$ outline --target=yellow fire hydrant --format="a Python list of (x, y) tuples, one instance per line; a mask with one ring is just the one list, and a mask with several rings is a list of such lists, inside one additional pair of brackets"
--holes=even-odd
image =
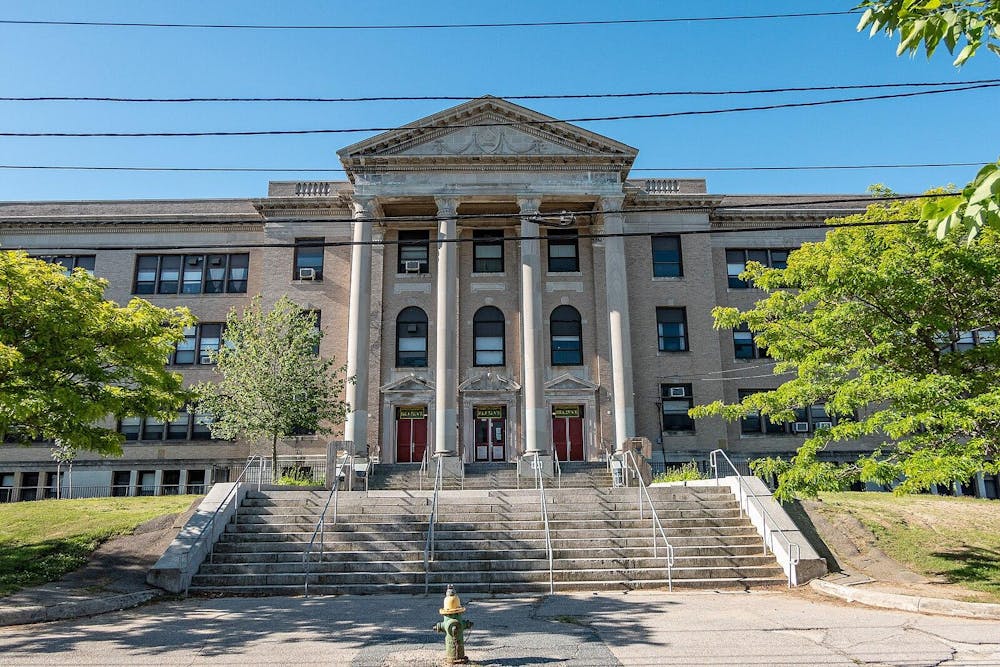
[(446, 594), (440, 612), (444, 616), (443, 620), (434, 626), (434, 630), (445, 634), (446, 648), (445, 662), (450, 664), (467, 663), (468, 659), (465, 653), (464, 631), (473, 626), (472, 622), (463, 619), (462, 615), (466, 610), (461, 604), (460, 600), (454, 591), (453, 585), (449, 585), (446, 590)]

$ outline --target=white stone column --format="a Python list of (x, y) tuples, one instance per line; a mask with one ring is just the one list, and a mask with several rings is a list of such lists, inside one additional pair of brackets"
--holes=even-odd
[(436, 291), (435, 384), (435, 455), (454, 456), (458, 453), (458, 430), (457, 426), (458, 398), (458, 311), (457, 288), (457, 198), (441, 197), (436, 199), (438, 211), (438, 229)]
[(346, 418), (344, 439), (354, 443), (356, 452), (363, 453), (368, 439), (368, 421), (369, 375), (372, 233), (376, 208), (374, 197), (355, 197), (352, 203), (354, 220), (353, 224), (349, 310), (348, 332), (346, 400), (351, 409)]
[[(609, 336), (612, 377), (615, 446), (617, 451), (623, 451), (625, 440), (635, 435), (634, 395), (628, 301), (627, 268), (624, 238), (620, 236), (607, 236), (605, 240), (605, 275), (609, 324)], [(621, 211), (625, 197), (605, 197), (601, 199), (605, 234), (621, 234), (624, 230), (624, 217)]]
[[(521, 270), (522, 378), (522, 390), (524, 401), (524, 453), (544, 453), (550, 450), (550, 419), (545, 407), (543, 378), (545, 360), (544, 351), (544, 315), (542, 311), (541, 257), (539, 240), (526, 239), (520, 241)], [(539, 225), (527, 218), (538, 213), (541, 198), (517, 198), (521, 215), (520, 236), (525, 237), (539, 237)]]

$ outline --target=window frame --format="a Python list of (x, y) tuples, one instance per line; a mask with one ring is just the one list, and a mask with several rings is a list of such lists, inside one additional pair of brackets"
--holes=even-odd
[[(246, 294), (249, 274), (249, 253), (242, 253), (151, 254), (140, 254), (135, 256), (132, 293), (138, 295), (171, 295), (186, 296), (212, 294)], [(189, 263), (193, 258), (199, 267), (196, 291), (188, 287), (196, 282), (187, 277), (193, 273), (187, 267), (196, 265)], [(222, 286), (215, 285), (221, 281), (210, 277), (212, 271), (218, 271), (219, 260), (224, 262)], [(168, 270), (177, 273), (175, 277), (164, 279), (164, 264), (169, 264)], [(152, 278), (140, 279), (144, 274)], [(210, 283), (214, 285), (209, 290)]]
[[(96, 260), (96, 254), (44, 254), (42, 255), (32, 255), (31, 258), (41, 260), (51, 264), (58, 264), (64, 267), (66, 275), (70, 275), (75, 268), (82, 268), (91, 276), (95, 276)], [(67, 265), (63, 260), (71, 260), (71, 265)], [(80, 265), (82, 261), (90, 266), (86, 266)]]
[[(190, 327), (185, 327), (185, 342), (192, 341), (192, 347), (182, 350), (178, 349), (179, 342), (169, 356), (168, 364), (175, 366), (203, 366), (214, 365), (214, 362), (203, 364), (202, 359), (206, 352), (211, 349), (218, 351), (224, 342), (225, 323), (215, 322), (203, 322)], [(218, 345), (213, 348), (204, 348), (203, 341), (207, 327), (218, 327)], [(180, 351), (193, 353), (192, 362), (177, 362), (177, 355)], [(188, 335), (188, 329), (194, 329), (192, 335)]]
[[(689, 416), (687, 411), (691, 409), (694, 404), (692, 383), (660, 383), (660, 421), (661, 433), (671, 435), (687, 435), (695, 432), (695, 420)], [(668, 414), (676, 416), (684, 422), (685, 426), (681, 428), (667, 428), (667, 409), (668, 403), (682, 403), (687, 404), (687, 409), (682, 412), (672, 411)], [(683, 397), (671, 396), (670, 389), (681, 388), (685, 391)]]
[[(652, 278), (681, 278), (684, 276), (683, 267), (683, 258), (681, 236), (674, 234), (655, 234), (650, 237), (650, 241), (652, 265)], [(657, 252), (671, 252), (671, 249), (657, 249), (657, 241), (669, 241), (674, 242), (677, 256), (676, 261), (669, 261), (657, 260)], [(658, 272), (658, 266), (672, 266), (676, 265), (676, 273), (672, 273), (668, 272), (664, 273)]]
[[(398, 230), (397, 235), (397, 274), (402, 275), (409, 273), (405, 269), (405, 261), (417, 261), (421, 263), (417, 274), (428, 274), (430, 258), (430, 230), (424, 229), (416, 230)], [(404, 258), (404, 249), (414, 249), (412, 248), (423, 249), (422, 258)]]
[[(505, 254), (504, 231), (495, 229), (475, 229), (473, 233), (473, 273), (492, 274), (505, 274)], [(479, 251), (484, 248), (492, 248), (499, 247), (499, 257), (479, 257)], [(484, 268), (482, 264), (491, 262), (497, 262), (500, 268)]]
[[(563, 304), (551, 310), (549, 321), (550, 353), (550, 365), (554, 367), (561, 366), (579, 366), (583, 365), (582, 315), (574, 306)], [(557, 336), (567, 339), (573, 337), (577, 340), (575, 349), (556, 349), (556, 340)], [(566, 314), (575, 313), (575, 319), (556, 319), (557, 313)], [(572, 360), (560, 358), (576, 351), (576, 355)], [(557, 328), (568, 331), (557, 333)], [(575, 331), (567, 330), (575, 325)], [(561, 360), (556, 361), (558, 355)]]
[[(325, 237), (305, 237), (294, 239), (293, 266), (293, 281), (301, 281), (300, 274), (300, 269), (311, 268), (315, 270), (315, 276), (311, 281), (322, 282), (325, 257)], [(304, 259), (316, 258), (318, 256), (318, 267), (316, 262), (303, 262)]]
[[(754, 287), (750, 281), (744, 281), (737, 277), (745, 271), (747, 261), (757, 261), (769, 268), (786, 268), (788, 255), (797, 248), (725, 248), (725, 262), (727, 269), (727, 288), (732, 289), (749, 289)], [(737, 263), (730, 261), (731, 254), (742, 253), (742, 268), (734, 274), (729, 268)], [(751, 253), (763, 253), (762, 257), (750, 257)], [(784, 254), (783, 258), (779, 259), (774, 255)]]
[[(690, 338), (686, 315), (686, 307), (656, 307), (657, 336), (658, 344), (658, 351), (662, 353), (669, 353), (690, 352)], [(664, 335), (663, 326), (667, 324), (680, 324), (680, 331), (679, 335), (669, 336)], [(679, 348), (673, 349), (664, 346), (667, 340), (677, 340), (680, 344)], [(679, 313), (680, 319), (665, 319), (666, 313)]]
[[(770, 359), (771, 357), (765, 348), (758, 345), (756, 335), (750, 331), (747, 324), (744, 323), (732, 329), (734, 352), (734, 359), (741, 360)], [(737, 334), (746, 334), (750, 336), (750, 343), (737, 343)], [(749, 346), (750, 356), (740, 356), (739, 349), (747, 349)]]
[[(415, 306), (408, 306), (400, 311), (396, 317), (395, 362), (395, 368), (427, 368), (429, 360), (428, 319), (426, 313), (422, 308)], [(412, 353), (418, 350), (401, 350), (400, 341), (404, 339), (419, 339), (423, 338), (423, 363), (403, 363), (406, 358), (400, 353)], [(423, 319), (406, 320), (402, 319), (405, 313), (415, 314), (419, 313)], [(409, 331), (403, 332), (402, 326), (417, 328), (414, 332)], [(421, 325), (424, 332), (419, 336)], [(414, 355), (413, 359), (420, 359)]]
[[(551, 229), (546, 232), (547, 256), (547, 273), (580, 273), (579, 230)], [(569, 248), (573, 249), (573, 256), (553, 256), (553, 248)], [(559, 265), (565, 262), (565, 268)]]
[[(478, 309), (473, 317), (473, 365), (477, 367), (501, 367), (506, 365), (506, 323), (504, 314), (500, 309), (494, 306), (488, 305)], [(481, 349), (480, 340), (493, 340), (499, 337), (500, 345), (499, 350), (493, 349)], [(498, 325), (499, 323), (499, 336), (493, 335), (484, 335), (479, 332), (481, 328)], [(499, 351), (499, 362), (495, 363), (482, 361), (479, 354), (494, 354)], [(495, 316), (494, 319), (484, 319), (488, 316)]]

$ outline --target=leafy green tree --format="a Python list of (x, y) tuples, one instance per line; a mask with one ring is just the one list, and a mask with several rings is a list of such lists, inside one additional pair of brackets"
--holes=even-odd
[(108, 417), (121, 418), (134, 415), (151, 415), (170, 420), (188, 397), (182, 389), (182, 376), (165, 370), (165, 363), (176, 342), (183, 339), (183, 328), (194, 321), (184, 308), (163, 309), (136, 298), (123, 307), (103, 298), (107, 281), (92, 277), (80, 268), (66, 276), (62, 267), (32, 258), (19, 251), (0, 251), (0, 441), (57, 440), (65, 446), (113, 455), (121, 454), (122, 435), (104, 425)]
[(332, 425), (344, 422), (348, 408), (342, 398), (344, 387), (343, 368), (336, 366), (334, 360), (321, 358), (317, 352), (322, 333), (318, 330), (315, 313), (304, 310), (286, 297), (279, 299), (271, 310), (264, 312), (259, 295), (240, 315), (235, 309), (229, 313), (224, 333), (225, 343), (214, 356), (216, 373), (222, 378), (218, 383), (201, 383), (196, 389), (200, 396), (199, 411), (213, 416), (209, 427), (214, 437), (258, 442), (270, 440), (273, 478), (278, 478), (277, 439), (303, 432), (330, 433)]
[[(716, 328), (729, 328), (745, 323), (775, 360), (775, 374), (792, 372), (797, 376), (774, 390), (752, 394), (733, 406), (718, 402), (692, 409), (693, 417), (720, 415), (733, 420), (756, 412), (775, 422), (794, 421), (794, 410), (822, 402), (836, 424), (809, 437), (790, 461), (767, 459), (756, 463), (757, 472), (777, 475), (779, 497), (810, 496), (821, 490), (838, 489), (856, 480), (886, 484), (901, 481), (901, 493), (968, 479), (979, 470), (996, 471), (1000, 450), (1000, 351), (995, 333), (1000, 327), (1000, 233), (988, 228), (976, 244), (966, 245), (956, 232), (939, 241), (911, 223), (830, 230), (824, 243), (808, 243), (790, 255), (786, 270), (769, 269), (750, 262), (744, 275), (768, 295), (747, 311), (721, 307), (713, 310)], [(819, 455), (830, 443), (867, 437), (884, 439), (876, 451), (847, 466), (821, 461)], [(877, 222), (913, 218), (920, 202), (882, 202), (842, 222)], [(978, 346), (965, 344), (973, 330)]]
[[(864, 11), (857, 30), (869, 28), (871, 37), (883, 31), (889, 37), (899, 33), (898, 55), (905, 53), (915, 54), (922, 45), (928, 58), (942, 45), (953, 55), (958, 52), (953, 64), (959, 68), (983, 46), (1000, 57), (1000, 0), (867, 0), (856, 7)], [(984, 227), (1000, 228), (1000, 161), (984, 166), (973, 180), (957, 195), (927, 201), (919, 216), (942, 239), (957, 227), (965, 230), (971, 242)]]

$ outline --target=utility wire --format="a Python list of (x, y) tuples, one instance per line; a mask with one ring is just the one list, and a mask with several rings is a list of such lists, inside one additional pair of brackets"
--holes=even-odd
[[(68, 165), (12, 165), (0, 164), (0, 170), (55, 170), (78, 171), (168, 172), (185, 172), (280, 173), (344, 173), (344, 169), (340, 168), (325, 169), (321, 168), (251, 167), (179, 167)], [(981, 166), (990, 160), (972, 162), (893, 164), (833, 165), (766, 166), (692, 167), (655, 167), (631, 168), (630, 172), (717, 172), (740, 171), (799, 171), (824, 170), (904, 169), (960, 167), (970, 167)]]
[(359, 24), (355, 25), (261, 24), (189, 23), (127, 22), (101, 21), (39, 20), (0, 19), (0, 24), (15, 25), (96, 27), (216, 29), (259, 30), (407, 30), (495, 28), (631, 25), (638, 24), (662, 24), (688, 22), (708, 22), (787, 19), (839, 16), (857, 14), (854, 10), (840, 11), (745, 15), (591, 20), (501, 22), (491, 23), (407, 24)]
[[(426, 242), (409, 240), (395, 240), (300, 242), (274, 242), (227, 244), (145, 245), (100, 245), (58, 246), (59, 252), (82, 251), (160, 251), (211, 250), (225, 247), (231, 252), (242, 249), (279, 248), (375, 246), (419, 246), (443, 243), (461, 244), (479, 242), (481, 239), (457, 237), (446, 239), (430, 239)], [(676, 235), (685, 236), (726, 233), (797, 230), (806, 229), (831, 229), (849, 227), (869, 227), (919, 223), (919, 219), (903, 219), (890, 221), (868, 221), (864, 222), (797, 225), (725, 229), (704, 229), (672, 232)], [(661, 232), (639, 232), (599, 233), (580, 233), (578, 238), (585, 239), (652, 237)], [(505, 236), (490, 240), (503, 241), (548, 241), (548, 236), (517, 235)], [(39, 249), (18, 247), (4, 247), (5, 250), (27, 250), (35, 251)], [(47, 248), (56, 246), (43, 246)]]
[(434, 131), (446, 129), (462, 129), (474, 127), (501, 127), (530, 125), (541, 126), (568, 123), (668, 118), (687, 116), (696, 116), (821, 106), (879, 100), (905, 98), (999, 87), (1000, 83), (981, 84), (933, 90), (806, 102), (793, 102), (777, 104), (719, 109), (678, 111), (674, 112), (569, 118), (565, 119), (507, 121), (451, 125), (405, 126), (336, 129), (215, 131), (157, 132), (0, 132), (0, 137), (173, 137), (306, 135), (396, 131)]
[[(1000, 82), (1000, 79), (976, 79), (978, 80), (836, 85), (725, 90), (651, 91), (623, 93), (548, 94), (511, 95), (493, 95), (492, 97), (509, 100), (590, 99), (660, 97), (673, 96), (717, 96), (853, 90), (866, 89), (939, 87)], [(323, 103), (389, 102), (394, 101), (464, 101), (476, 99), (481, 95), (461, 96), (380, 96), (358, 97), (126, 97), (102, 96), (0, 96), (0, 102), (66, 102), (165, 103), (202, 103), (233, 102), (246, 103), (269, 102)]]

